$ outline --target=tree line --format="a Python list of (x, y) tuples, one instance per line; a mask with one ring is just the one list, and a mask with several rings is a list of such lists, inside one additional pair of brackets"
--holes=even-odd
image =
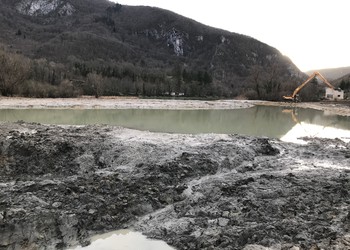
[(177, 95), (197, 97), (216, 95), (215, 91), (212, 85), (213, 80), (210, 73), (206, 69), (191, 70), (183, 68), (180, 63), (176, 64), (171, 69), (151, 68), (136, 66), (132, 63), (122, 62), (124, 63), (93, 61), (81, 61), (74, 57), (69, 58), (68, 62), (64, 64), (47, 61), (46, 59), (30, 59), (20, 54), (6, 52), (3, 48), (0, 52), (0, 94), (4, 96), (49, 97), (53, 98), (58, 97), (74, 97), (82, 95), (93, 95), (97, 97), (102, 95), (113, 96), (125, 95), (148, 96), (158, 96)]
[(86, 61), (80, 60), (71, 55), (65, 64), (52, 62), (45, 59), (30, 59), (20, 54), (12, 53), (0, 48), (0, 94), (4, 96), (18, 96), (46, 98), (69, 97), (75, 97), (83, 95), (102, 96), (133, 96), (156, 97), (169, 96), (229, 98), (240, 96), (250, 99), (275, 100), (280, 100), (283, 95), (290, 94), (300, 81), (297, 77), (291, 78), (289, 83), (283, 83), (283, 75), (278, 65), (273, 63), (267, 71), (260, 66), (251, 67), (249, 76), (245, 79), (238, 79), (235, 84), (221, 84), (214, 80), (215, 74), (204, 68), (196, 69), (185, 67), (183, 63), (174, 63), (173, 67), (163, 68), (149, 67), (126, 62), (107, 62), (102, 60)]

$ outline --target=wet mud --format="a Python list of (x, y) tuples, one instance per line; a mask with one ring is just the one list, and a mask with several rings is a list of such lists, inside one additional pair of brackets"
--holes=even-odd
[(0, 249), (63, 249), (76, 245), (88, 245), (90, 235), (126, 228), (141, 232), (151, 238), (161, 239), (178, 249), (350, 249), (350, 145), (340, 140), (310, 139), (307, 145), (292, 144), (270, 139), (235, 135), (217, 135), (211, 134), (189, 135), (150, 133), (109, 126), (51, 126), (23, 123), (1, 123), (0, 128)]

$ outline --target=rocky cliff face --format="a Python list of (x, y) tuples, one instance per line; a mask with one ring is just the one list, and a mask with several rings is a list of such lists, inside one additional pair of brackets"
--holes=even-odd
[(57, 13), (61, 16), (71, 15), (75, 12), (75, 8), (69, 2), (60, 0), (22, 0), (16, 5), (16, 9), (17, 9), (19, 13), (31, 16), (41, 16), (48, 15), (48, 14), (56, 12)]

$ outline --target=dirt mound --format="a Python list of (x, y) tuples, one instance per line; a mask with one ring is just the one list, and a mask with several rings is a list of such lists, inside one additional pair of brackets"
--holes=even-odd
[(178, 249), (263, 249), (269, 247), (276, 249), (291, 249), (296, 246), (302, 249), (348, 249), (349, 235), (350, 171), (349, 144), (336, 140), (311, 140), (308, 145), (301, 146), (268, 139), (231, 135), (188, 135), (151, 133), (106, 126), (49, 126), (17, 123), (0, 125), (0, 249), (61, 249), (78, 244), (88, 245), (88, 237), (93, 234), (124, 228), (132, 228), (142, 232), (150, 237), (162, 239)]

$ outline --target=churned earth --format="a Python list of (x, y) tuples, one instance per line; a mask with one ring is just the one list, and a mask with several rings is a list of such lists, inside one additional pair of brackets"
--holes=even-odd
[[(234, 135), (204, 134), (193, 135), (154, 133), (111, 126), (60, 126), (18, 122), (14, 123), (0, 123), (0, 249), (64, 249), (77, 245), (88, 245), (90, 236), (100, 233), (125, 228), (141, 232), (151, 238), (160, 239), (177, 249), (295, 249), (350, 249), (350, 144), (337, 139), (309, 139), (306, 145), (287, 143), (273, 139)], [(243, 101), (222, 101), (232, 108), (252, 105)], [(10, 99), (0, 99), (1, 104)]]

